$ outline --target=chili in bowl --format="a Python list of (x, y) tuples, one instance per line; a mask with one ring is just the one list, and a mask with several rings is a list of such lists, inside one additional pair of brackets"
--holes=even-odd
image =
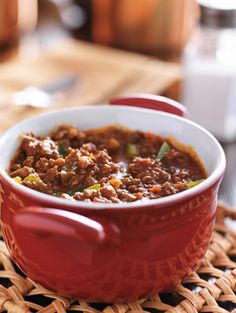
[[(162, 97), (146, 95), (135, 96), (112, 100), (113, 106), (101, 105), (56, 111), (23, 121), (6, 132), (0, 139), (0, 146), (2, 153), (0, 157), (1, 214), (3, 235), (13, 259), (26, 275), (47, 288), (64, 295), (84, 299), (89, 301), (122, 302), (150, 296), (158, 292), (165, 291), (173, 287), (185, 276), (195, 269), (207, 249), (212, 231), (216, 210), (217, 191), (225, 169), (225, 157), (222, 149), (214, 137), (198, 125), (174, 114), (181, 115), (183, 111), (182, 106)], [(154, 107), (164, 112), (153, 111)]]
[(207, 177), (203, 165), (195, 158), (189, 153), (177, 149), (171, 142), (149, 132), (136, 131), (128, 129), (119, 125), (108, 126), (98, 129), (80, 131), (74, 125), (62, 125), (49, 136), (37, 136), (33, 134), (24, 134), (18, 151), (11, 163), (8, 173), (16, 182), (33, 189), (52, 195), (68, 199), (90, 202), (109, 203), (122, 203), (148, 199), (156, 199), (174, 194), (196, 186)]

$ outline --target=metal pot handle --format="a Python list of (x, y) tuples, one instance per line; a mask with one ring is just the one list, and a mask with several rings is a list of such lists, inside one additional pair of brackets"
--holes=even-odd
[(186, 109), (184, 106), (177, 102), (171, 99), (162, 96), (145, 93), (132, 93), (134, 94), (129, 94), (112, 98), (109, 102), (109, 104), (114, 105), (122, 105), (129, 106), (146, 108), (165, 112), (177, 115), (183, 117), (184, 117), (186, 113)]
[(37, 235), (41, 236), (50, 235), (62, 235), (76, 240), (89, 242), (95, 244), (100, 244), (117, 245), (120, 241), (120, 230), (115, 224), (105, 219), (104, 217), (92, 219), (72, 212), (51, 208), (28, 207), (16, 212), (15, 211), (14, 222), (16, 226), (31, 231)]

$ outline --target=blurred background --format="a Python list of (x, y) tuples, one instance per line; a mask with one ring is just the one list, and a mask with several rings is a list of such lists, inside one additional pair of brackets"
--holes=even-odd
[[(0, 132), (21, 119), (37, 113), (42, 109), (50, 109), (47, 92), (61, 88), (66, 95), (65, 100), (59, 107), (82, 104), (92, 104), (104, 102), (112, 96), (128, 92), (150, 92), (164, 95), (179, 101), (187, 106), (188, 117), (207, 128), (220, 140), (226, 152), (228, 164), (225, 178), (221, 188), (221, 198), (236, 206), (236, 176), (234, 172), (236, 165), (236, 6), (236, 0), (57, 0), (0, 0)], [(64, 92), (70, 85), (74, 85), (73, 93)], [(32, 101), (31, 97), (39, 99), (37, 103)], [(13, 109), (12, 102), (19, 106)], [(44, 89), (34, 88), (43, 85)], [(24, 98), (31, 101), (30, 106)], [(47, 105), (42, 106), (43, 100)]]
[(0, 5), (0, 43), (3, 50), (20, 43), (25, 40), (34, 40), (38, 39), (39, 49), (65, 37), (71, 36), (76, 38), (106, 45), (156, 56), (166, 59), (178, 59), (184, 46), (192, 31), (198, 17), (199, 11), (195, 0), (106, 0), (1, 0)]

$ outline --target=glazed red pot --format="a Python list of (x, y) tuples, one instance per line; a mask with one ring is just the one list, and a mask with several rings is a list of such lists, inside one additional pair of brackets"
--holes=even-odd
[[(123, 302), (151, 296), (158, 292), (169, 290), (197, 267), (208, 246), (212, 231), (216, 211), (217, 193), (225, 168), (225, 158), (222, 148), (213, 136), (204, 129), (182, 117), (184, 110), (182, 106), (163, 97), (143, 95), (136, 95), (131, 97), (112, 99), (115, 106), (103, 105), (62, 110), (35, 117), (24, 121), (8, 130), (0, 139), (0, 170), (1, 216), (3, 235), (13, 259), (26, 275), (43, 286), (60, 294), (92, 301), (113, 302)], [(173, 136), (182, 143), (193, 146), (204, 164), (209, 176), (204, 182), (189, 190), (157, 200), (145, 200), (132, 203), (114, 204), (88, 203), (63, 199), (41, 193), (18, 184), (7, 175), (6, 171), (20, 141), (19, 134), (33, 132), (39, 135), (46, 134), (57, 125), (72, 123), (81, 129), (94, 128), (110, 124), (120, 123), (130, 128), (145, 131), (151, 131), (162, 136)], [(152, 109), (166, 111), (161, 112)]]

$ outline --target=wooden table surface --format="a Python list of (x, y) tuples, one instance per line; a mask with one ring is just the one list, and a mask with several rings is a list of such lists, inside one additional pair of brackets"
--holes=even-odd
[(130, 92), (147, 92), (160, 94), (172, 84), (181, 74), (180, 68), (179, 64), (162, 62), (150, 57), (146, 56), (91, 44), (72, 40), (68, 40), (55, 46), (44, 52), (37, 58), (32, 60), (16, 58), (9, 62), (2, 63), (0, 66), (0, 107), (1, 111), (0, 118), (0, 132), (22, 119), (45, 111), (43, 110), (14, 107), (1, 108), (1, 103), (6, 103), (13, 92), (21, 89), (28, 85), (44, 86), (53, 81), (70, 73), (77, 74), (78, 81), (63, 103), (53, 106), (51, 110), (56, 108), (83, 105), (105, 103), (113, 96)]
[[(92, 104), (105, 103), (113, 96), (130, 92), (148, 92), (156, 94), (163, 94), (174, 98), (178, 97), (178, 91), (176, 91), (175, 83), (181, 79), (181, 68), (179, 64), (163, 62), (150, 57), (82, 42), (75, 41), (70, 39), (49, 49), (36, 58), (21, 58), (17, 56), (9, 61), (1, 62), (0, 67), (0, 133), (19, 121), (29, 116), (41, 113), (46, 110), (10, 107), (1, 108), (1, 103), (5, 104), (14, 91), (18, 91), (28, 85), (32, 85), (42, 86), (47, 84), (52, 81), (71, 73), (75, 73), (78, 78), (78, 82), (68, 94), (63, 102), (54, 106), (47, 110), (52, 110), (65, 107)], [(225, 176), (220, 189), (219, 197), (227, 203), (236, 207), (236, 142), (235, 143), (223, 144), (227, 160), (227, 167)]]

